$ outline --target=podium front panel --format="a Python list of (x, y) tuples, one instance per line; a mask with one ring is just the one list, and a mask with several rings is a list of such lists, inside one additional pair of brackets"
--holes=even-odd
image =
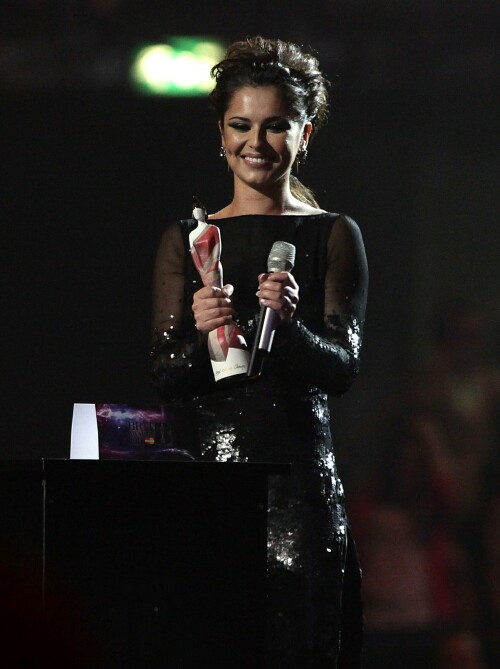
[(46, 612), (53, 629), (83, 642), (93, 662), (108, 669), (155, 669), (199, 667), (264, 667), (266, 616), (266, 527), (268, 466), (232, 463), (45, 461), (46, 482), (44, 559)]

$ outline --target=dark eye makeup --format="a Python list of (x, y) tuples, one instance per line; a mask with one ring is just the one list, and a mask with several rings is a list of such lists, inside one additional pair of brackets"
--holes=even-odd
[(248, 124), (236, 121), (232, 121), (228, 123), (229, 127), (243, 132), (248, 131), (250, 126)]
[[(283, 132), (289, 130), (291, 126), (290, 122), (286, 119), (274, 119), (269, 121), (265, 124), (265, 128), (273, 132)], [(235, 119), (228, 122), (228, 125), (232, 128), (237, 130), (241, 132), (247, 132), (251, 127), (250, 123)]]
[(274, 121), (267, 126), (268, 129), (273, 131), (276, 132), (283, 132), (290, 129), (291, 127), (290, 123), (285, 119), (278, 121)]

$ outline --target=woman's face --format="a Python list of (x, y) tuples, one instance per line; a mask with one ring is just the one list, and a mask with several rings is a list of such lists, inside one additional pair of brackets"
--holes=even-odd
[(298, 150), (307, 144), (312, 127), (311, 123), (293, 119), (278, 89), (273, 86), (252, 87), (248, 86), (237, 90), (231, 100), (220, 127), (222, 143), (226, 150), (226, 156), (228, 164), (237, 179), (249, 186), (261, 190), (274, 185), (280, 181), (288, 178)]

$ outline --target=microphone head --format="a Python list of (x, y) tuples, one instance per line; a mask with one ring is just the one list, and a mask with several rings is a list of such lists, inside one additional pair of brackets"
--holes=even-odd
[(292, 271), (294, 266), (296, 249), (294, 245), (283, 241), (275, 241), (272, 247), (268, 259), (267, 271), (271, 273), (273, 272)]

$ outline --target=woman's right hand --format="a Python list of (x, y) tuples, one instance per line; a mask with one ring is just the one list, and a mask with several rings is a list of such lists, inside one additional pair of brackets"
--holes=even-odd
[(222, 288), (210, 287), (204, 287), (194, 293), (192, 309), (194, 316), (197, 329), (201, 332), (207, 334), (211, 331), (217, 328), (234, 322), (235, 312), (230, 297), (233, 293), (234, 289), (232, 285), (228, 284)]

